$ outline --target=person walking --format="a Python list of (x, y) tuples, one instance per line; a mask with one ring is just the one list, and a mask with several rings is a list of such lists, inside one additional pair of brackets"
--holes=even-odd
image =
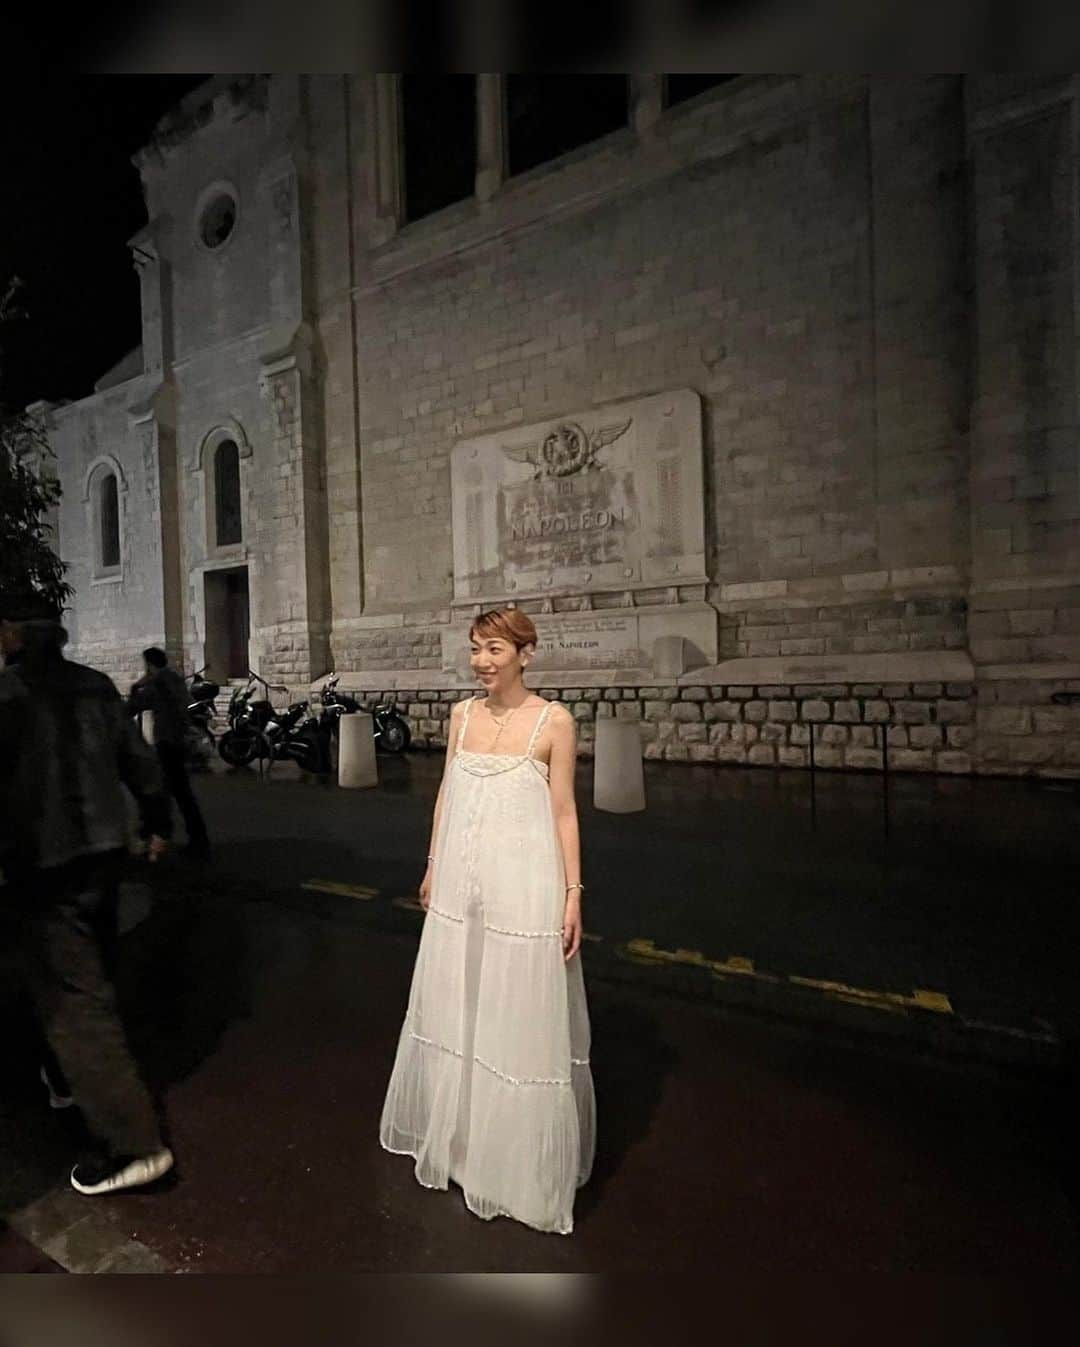
[(63, 657), (66, 636), (57, 611), (32, 600), (0, 602), (0, 647), (6, 667), (0, 672), (0, 863), (6, 882), (3, 901), (14, 909), (22, 968), (37, 1017), (55, 1059), (46, 1075), (58, 1076), (80, 1107), (95, 1143), (92, 1151), (71, 1170), (71, 1183), (80, 1193), (95, 1195), (152, 1183), (173, 1167), (173, 1153), (164, 1143), (156, 1110), (131, 1056), (117, 1008), (111, 972), (115, 952), (117, 885), (127, 858), (128, 822), (124, 786), (137, 798), (151, 862), (163, 855), (171, 826), (159, 765), (125, 712), (122, 698), (106, 675)]
[(153, 741), (168, 792), (175, 802), (183, 818), (187, 834), (187, 852), (197, 858), (205, 859), (209, 854), (209, 840), (204, 820), (190, 783), (185, 760), (185, 742), (187, 723), (188, 690), (182, 675), (170, 666), (166, 652), (154, 646), (142, 651), (145, 674), (133, 685), (128, 704), (132, 714), (150, 710), (153, 717)]

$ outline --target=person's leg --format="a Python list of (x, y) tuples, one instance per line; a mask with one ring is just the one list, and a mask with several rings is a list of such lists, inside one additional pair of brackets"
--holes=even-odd
[(21, 971), (15, 975), (9, 997), (4, 1026), (8, 1031), (18, 1035), (18, 1060), (32, 1070), (37, 1081), (47, 1089), (50, 1107), (57, 1110), (69, 1107), (73, 1102), (70, 1087), (55, 1055), (41, 1027), (35, 1002), (25, 985), (26, 980)]
[(40, 1080), (48, 1091), (50, 1107), (55, 1110), (69, 1108), (74, 1102), (71, 1088), (56, 1056), (43, 1033), (38, 1033), (39, 1042)]
[(156, 1111), (132, 1059), (117, 1010), (114, 991), (107, 975), (98, 925), (109, 902), (111, 862), (88, 859), (63, 867), (62, 872), (48, 877), (51, 900), (27, 918), (30, 985), (44, 1032), (92, 1133), (115, 1157), (145, 1157), (161, 1151), (162, 1141)]
[(6, 1023), (22, 1046), (19, 1057), (32, 1067), (42, 1084), (48, 1089), (50, 1104), (54, 1109), (68, 1107), (72, 1102), (70, 1088), (41, 1026), (35, 1002), (30, 990), (26, 964), (27, 956), (24, 918), (26, 905), (31, 894), (37, 899), (36, 885), (27, 882), (32, 872), (13, 872), (8, 875), (6, 886), (0, 886), (0, 982), (9, 989), (9, 1005)]
[(199, 806), (191, 787), (184, 759), (184, 747), (170, 744), (158, 744), (157, 751), (168, 791), (174, 799), (184, 821), (189, 843), (198, 849), (208, 846), (208, 836)]

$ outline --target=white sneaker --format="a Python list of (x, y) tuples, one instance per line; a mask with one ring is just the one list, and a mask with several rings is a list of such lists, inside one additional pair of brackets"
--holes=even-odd
[(73, 1189), (86, 1195), (98, 1195), (146, 1185), (158, 1180), (173, 1167), (174, 1159), (172, 1152), (167, 1148), (163, 1148), (147, 1157), (134, 1157), (128, 1156), (112, 1157), (99, 1163), (81, 1163), (72, 1169), (70, 1179)]

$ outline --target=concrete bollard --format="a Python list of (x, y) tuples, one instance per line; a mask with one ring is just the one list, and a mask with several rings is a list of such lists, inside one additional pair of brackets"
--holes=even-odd
[(594, 806), (599, 810), (621, 813), (645, 810), (643, 759), (639, 720), (606, 718), (596, 721), (594, 759)]
[(364, 788), (378, 786), (378, 774), (374, 741), (373, 719), (371, 714), (356, 712), (340, 716), (339, 725), (338, 782), (342, 788)]

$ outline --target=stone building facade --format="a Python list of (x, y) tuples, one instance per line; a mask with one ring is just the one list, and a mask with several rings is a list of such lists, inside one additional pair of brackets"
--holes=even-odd
[(186, 665), (306, 687), (334, 668), (345, 686), (396, 695), (422, 743), (441, 744), (449, 705), (470, 686), (460, 658), (471, 613), (510, 599), (534, 615), (544, 642), (536, 684), (573, 704), (586, 753), (598, 715), (640, 716), (650, 757), (803, 766), (813, 732), (818, 765), (878, 769), (885, 737), (896, 769), (1080, 776), (1080, 711), (1053, 696), (1080, 690), (1080, 442), (1077, 431), (1080, 79), (1067, 76), (741, 76), (674, 104), (660, 74), (627, 77), (625, 125), (516, 174), (505, 76), (475, 77), (475, 171), (468, 196), (419, 218), (407, 219), (411, 167), (421, 160), (397, 75), (218, 78), (186, 99), (139, 158), (150, 223), (130, 244), (142, 282), (143, 346), (78, 403), (44, 409), (65, 485), (58, 532), (77, 592), (71, 622), (74, 653), (127, 679), (144, 644), (161, 643)]

